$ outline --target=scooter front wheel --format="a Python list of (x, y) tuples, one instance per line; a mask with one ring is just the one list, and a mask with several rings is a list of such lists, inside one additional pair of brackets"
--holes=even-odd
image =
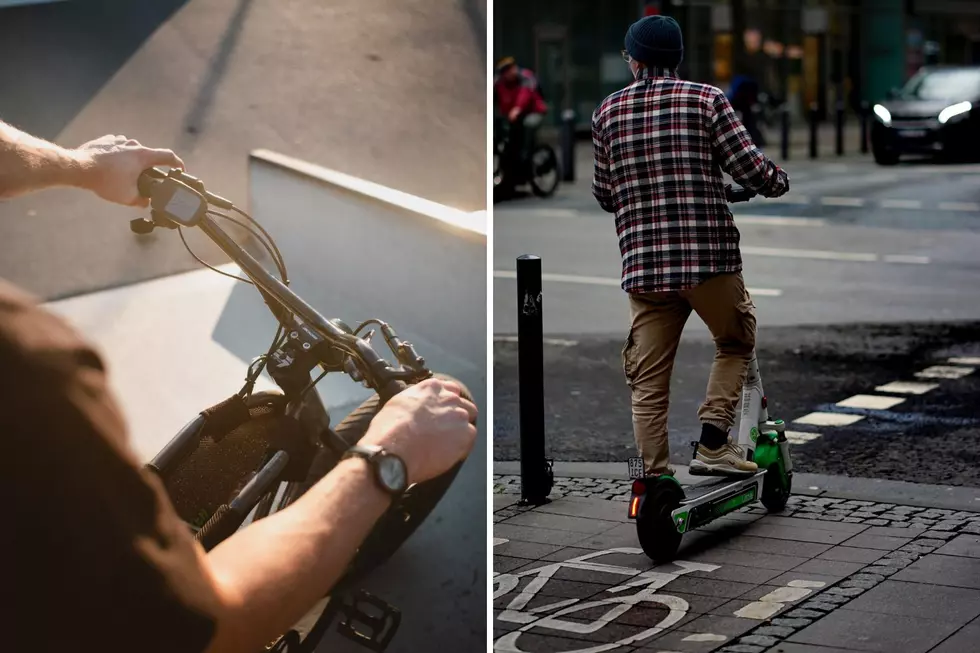
[(637, 536), (644, 553), (656, 563), (670, 562), (676, 554), (683, 535), (678, 531), (671, 514), (679, 506), (684, 497), (681, 487), (671, 479), (661, 479), (647, 490), (648, 494), (636, 519)]
[(791, 494), (792, 484), (792, 477), (786, 473), (781, 459), (777, 459), (766, 468), (766, 473), (763, 478), (763, 484), (760, 500), (764, 507), (770, 512), (781, 512), (785, 507)]

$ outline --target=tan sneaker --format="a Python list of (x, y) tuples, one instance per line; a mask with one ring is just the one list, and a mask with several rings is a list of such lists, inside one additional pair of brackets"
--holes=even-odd
[(744, 453), (741, 447), (735, 444), (729, 439), (728, 443), (717, 449), (708, 449), (699, 444), (695, 458), (691, 461), (689, 473), (693, 475), (724, 475), (743, 476), (758, 473), (758, 467), (756, 463), (745, 460)]

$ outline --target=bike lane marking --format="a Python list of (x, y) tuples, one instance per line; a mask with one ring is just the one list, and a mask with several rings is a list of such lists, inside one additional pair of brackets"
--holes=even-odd
[[(671, 564), (677, 571), (643, 570), (593, 561), (603, 555), (618, 553), (644, 555), (641, 548), (622, 547), (589, 553), (566, 561), (549, 564), (516, 574), (494, 574), (493, 582), (497, 587), (492, 596), (496, 599), (516, 589), (522, 577), (535, 576), (496, 618), (502, 621), (522, 624), (521, 628), (506, 634), (495, 642), (493, 650), (502, 653), (527, 653), (517, 646), (521, 634), (533, 628), (542, 628), (566, 633), (585, 634), (594, 633), (614, 621), (639, 603), (653, 603), (662, 605), (668, 609), (668, 615), (657, 624), (641, 632), (618, 641), (570, 651), (564, 653), (601, 653), (642, 641), (660, 633), (682, 620), (688, 613), (689, 605), (685, 599), (655, 592), (676, 578), (695, 571), (715, 571), (719, 565), (677, 560)], [(582, 599), (564, 599), (529, 609), (528, 605), (558, 570), (565, 567), (631, 577), (627, 581), (604, 590), (611, 593), (619, 593), (629, 589), (642, 588), (635, 593), (581, 603)], [(607, 606), (608, 610), (600, 617), (589, 623), (564, 620), (559, 617)], [(556, 611), (549, 615), (542, 614), (550, 611)]]

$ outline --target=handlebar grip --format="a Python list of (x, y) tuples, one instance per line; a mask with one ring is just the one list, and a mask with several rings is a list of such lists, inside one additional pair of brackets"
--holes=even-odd
[(154, 168), (149, 168), (140, 174), (137, 185), (140, 195), (145, 198), (151, 198), (153, 191), (159, 180), (167, 177), (163, 172)]
[(732, 203), (749, 201), (758, 194), (754, 191), (745, 187), (734, 185), (727, 185), (725, 189), (726, 193), (726, 199)]

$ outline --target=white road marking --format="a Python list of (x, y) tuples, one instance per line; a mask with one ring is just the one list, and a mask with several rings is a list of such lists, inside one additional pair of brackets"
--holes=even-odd
[(734, 616), (763, 621), (768, 619), (785, 607), (785, 603), (794, 603), (801, 600), (811, 594), (814, 590), (825, 586), (825, 582), (819, 581), (793, 580), (785, 587), (779, 588), (763, 596), (759, 600), (748, 604), (734, 613)]
[(973, 202), (941, 202), (938, 206), (939, 210), (950, 211), (980, 211), (980, 204)]
[(785, 431), (785, 435), (788, 441), (792, 444), (802, 444), (820, 438), (822, 434), (807, 432)]
[(879, 257), (874, 253), (841, 252), (818, 250), (779, 248), (748, 246), (742, 246), (741, 250), (743, 254), (762, 256), (827, 260), (853, 261), (862, 262), (876, 262)]
[(501, 544), (503, 544), (509, 541), (508, 539), (504, 538), (493, 538), (493, 546), (495, 547)]
[(720, 642), (725, 641), (729, 638), (723, 635), (708, 633), (697, 633), (686, 637), (681, 641), (702, 642)]
[(980, 357), (952, 357), (947, 360), (948, 363), (955, 365), (980, 366)]
[(806, 196), (799, 196), (788, 194), (780, 197), (772, 198), (763, 198), (763, 201), (767, 203), (791, 204), (800, 205), (805, 205), (810, 203), (810, 198)]
[(817, 412), (813, 412), (794, 420), (794, 423), (815, 425), (818, 426), (845, 426), (853, 424), (863, 419), (865, 416), (839, 413)]
[(957, 379), (967, 375), (973, 372), (975, 368), (971, 367), (933, 366), (915, 374), (916, 377), (923, 378)]
[(865, 202), (865, 198), (853, 197), (847, 197), (825, 196), (821, 198), (821, 204), (829, 206), (837, 206), (860, 207), (864, 206)]
[[(570, 347), (578, 345), (578, 341), (573, 340), (550, 338), (543, 338), (543, 344), (557, 346)], [(494, 336), (494, 342), (505, 342), (516, 343), (520, 341), (517, 336)]]
[(875, 395), (858, 394), (836, 403), (838, 405), (844, 407), (881, 410), (887, 410), (905, 401), (906, 397), (898, 397)]
[(881, 202), (881, 208), (910, 209), (921, 209), (923, 205), (922, 201), (918, 200), (888, 199), (883, 199)]
[(889, 263), (927, 264), (930, 264), (930, 258), (926, 256), (895, 254), (897, 255), (885, 255), (883, 258), (884, 262)]
[(742, 214), (736, 214), (734, 217), (736, 224), (750, 224), (780, 226), (822, 226), (826, 224), (826, 220), (819, 218), (780, 216), (748, 215)]
[[(547, 281), (591, 285), (612, 286), (617, 287), (621, 287), (621, 280), (617, 278), (610, 278), (589, 276), (547, 273), (542, 273), (542, 281)], [(759, 288), (747, 288), (751, 295), (778, 297), (782, 295), (782, 290), (777, 289)], [(494, 270), (493, 275), (496, 278), (516, 279), (516, 271), (502, 270)]]
[(827, 584), (823, 581), (799, 580), (793, 580), (786, 584), (790, 587), (801, 588), (809, 588), (818, 589), (823, 587)]
[(912, 394), (921, 395), (938, 387), (938, 384), (895, 381), (875, 388), (877, 392)]

